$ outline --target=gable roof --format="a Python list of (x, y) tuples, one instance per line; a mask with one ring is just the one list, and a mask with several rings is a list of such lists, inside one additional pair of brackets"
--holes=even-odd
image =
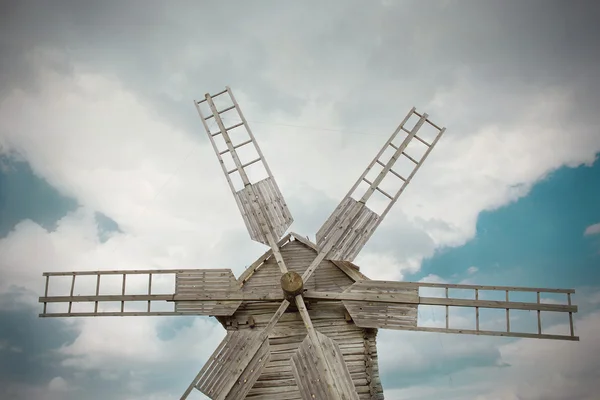
[[(333, 264), (343, 272), (351, 279), (355, 282), (361, 280), (370, 280), (359, 271), (359, 267), (348, 261), (336, 261), (330, 260)], [(271, 257), (273, 253), (271, 249), (270, 249), (262, 255), (241, 274), (237, 280), (240, 287), (244, 285), (244, 283), (248, 281), (257, 269), (258, 269)], [(295, 232), (290, 232), (277, 243), (280, 248), (293, 240), (297, 241), (315, 252), (315, 256), (319, 252), (317, 245), (310, 241), (307, 237), (303, 237)]]

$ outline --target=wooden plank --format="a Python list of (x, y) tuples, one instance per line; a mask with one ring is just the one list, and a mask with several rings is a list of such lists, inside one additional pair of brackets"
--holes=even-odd
[[(200, 371), (192, 385), (206, 395), (215, 400), (234, 399), (243, 399), (259, 376), (270, 356), (269, 343), (266, 337), (261, 339), (261, 333), (247, 330), (230, 332), (211, 356), (209, 360)], [(185, 399), (191, 390), (189, 388), (181, 399)], [(231, 392), (232, 397), (228, 397)]]
[(502, 286), (480, 285), (458, 284), (437, 283), (418, 282), (411, 282), (411, 284), (421, 287), (438, 288), (461, 289), (468, 289), (473, 290), (477, 289), (481, 291), (487, 290), (490, 291), (501, 291), (530, 292), (553, 293), (575, 293), (574, 289), (541, 288), (527, 287)]
[[(243, 272), (238, 279), (238, 283), (242, 286), (254, 273), (257, 269), (261, 267), (268, 258), (273, 254), (272, 249), (269, 249)], [(288, 234), (282, 238), (277, 244), (279, 248), (285, 245), (290, 240), (291, 234)]]
[(562, 340), (579, 341), (579, 337), (575, 336), (567, 335), (539, 334), (520, 332), (514, 332), (494, 331), (466, 329), (450, 329), (434, 327), (407, 327), (401, 329), (403, 330), (418, 331), (443, 333), (476, 335), (495, 336), (507, 337), (530, 338), (543, 339)]
[[(233, 292), (239, 293), (237, 281), (231, 270), (212, 270), (206, 269), (197, 271), (190, 272), (176, 273), (176, 279), (175, 296), (186, 294), (196, 295), (199, 294), (213, 294), (218, 296), (220, 293), (227, 294)], [(193, 313), (197, 315), (211, 315), (228, 316), (233, 314), (241, 304), (241, 300), (236, 300), (228, 301), (224, 300), (186, 301), (182, 299), (175, 300), (174, 296), (175, 306), (175, 311), (180, 312)]]
[(474, 300), (465, 299), (426, 297), (420, 297), (419, 304), (424, 305), (450, 306), (459, 307), (474, 307), (487, 308), (504, 309), (508, 310), (512, 309), (521, 310), (565, 312), (577, 312), (577, 306), (573, 305), (563, 305), (540, 303), (528, 303), (509, 301)]
[[(326, 400), (351, 399), (358, 399), (348, 368), (345, 363), (338, 345), (326, 336), (316, 331), (319, 344), (324, 349), (325, 359), (320, 358), (315, 350), (313, 341), (307, 336), (291, 359), (292, 372), (294, 376), (303, 400), (307, 400), (322, 399)], [(336, 377), (334, 385), (326, 381), (325, 377), (332, 375)]]
[[(146, 270), (107, 270), (85, 271), (56, 272), (44, 272), (42, 276), (61, 276), (84, 275), (119, 275), (126, 274), (130, 275), (135, 274), (169, 274), (184, 273), (198, 271), (202, 271), (202, 269), (148, 269)], [(211, 269), (211, 271), (230, 271), (230, 269)]]
[(341, 293), (310, 291), (304, 291), (303, 296), (308, 299), (338, 301), (342, 300), (387, 303), (415, 304), (419, 304), (419, 297), (416, 291), (408, 291), (396, 293), (359, 293), (345, 292)]
[[(268, 245), (270, 245), (265, 235), (265, 228), (260, 227), (266, 222), (268, 228), (272, 233), (276, 240), (282, 236), (293, 221), (293, 219), (277, 186), (272, 177), (268, 177), (254, 184), (250, 184), (235, 193), (236, 198), (252, 240)], [(260, 208), (264, 222), (260, 218), (256, 210), (257, 206)]]
[(370, 279), (360, 272), (358, 267), (353, 264), (352, 262), (348, 261), (330, 260), (335, 265), (347, 275), (356, 282), (362, 280), (368, 280)]

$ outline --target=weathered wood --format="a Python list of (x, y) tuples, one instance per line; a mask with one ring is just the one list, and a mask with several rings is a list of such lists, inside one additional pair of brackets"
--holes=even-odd
[(291, 297), (295, 297), (303, 292), (303, 283), (302, 279), (300, 275), (294, 271), (289, 271), (282, 275), (280, 280), (282, 289), (285, 294)]
[[(210, 108), (212, 113), (210, 117), (214, 119), (219, 128), (218, 134), (222, 135), (228, 151), (219, 151), (214, 140), (215, 134), (211, 133), (206, 121), (208, 117), (204, 117), (200, 108), (195, 101), (197, 110), (219, 161), (251, 237), (254, 240), (273, 247), (273, 242), (280, 238), (293, 221), (291, 214), (276, 183), (266, 160), (252, 133), (248, 124), (230, 88), (226, 88), (233, 106), (242, 122), (230, 127), (225, 127), (220, 115), (210, 95), (206, 94), (205, 99)], [(242, 147), (233, 144), (228, 131), (243, 125), (250, 139), (244, 143), (248, 144), (252, 143), (259, 157), (251, 162), (243, 163), (237, 153), (237, 148)], [(268, 177), (258, 182), (251, 182), (246, 172), (245, 168), (260, 161)], [(229, 175), (234, 172), (238, 172), (244, 186), (241, 190), (236, 190)], [(231, 157), (235, 165), (234, 169), (228, 171), (222, 157), (226, 152)], [(273, 236), (273, 240), (267, 239), (267, 231)]]
[[(339, 345), (323, 334), (316, 332), (318, 345), (307, 335), (306, 339), (302, 342), (297, 351), (291, 358), (292, 372), (295, 378), (303, 400), (309, 400), (320, 399), (329, 400), (354, 399), (359, 400), (348, 368), (343, 358)], [(320, 358), (315, 349), (316, 345), (323, 349), (324, 359)], [(334, 382), (329, 382), (325, 377), (335, 376)]]
[(388, 282), (374, 281), (360, 281), (355, 283), (340, 296), (347, 297), (342, 301), (356, 325), (365, 328), (380, 328), (401, 329), (405, 327), (417, 327), (417, 305), (419, 301), (418, 291), (415, 286), (402, 284), (392, 285)]
[[(243, 399), (259, 376), (270, 356), (268, 338), (261, 338), (259, 332), (247, 331), (229, 332), (196, 377), (191, 386), (196, 388), (206, 395), (215, 400), (234, 399)], [(180, 399), (186, 399), (192, 388), (188, 389)]]
[[(317, 233), (317, 244), (323, 249), (330, 240), (335, 243), (328, 252), (327, 257), (329, 259), (352, 261), (364, 246), (414, 176), (444, 132), (444, 128), (439, 129), (435, 139), (431, 144), (425, 142), (415, 134), (428, 119), (426, 114), (420, 115), (420, 119), (410, 131), (405, 128), (405, 124), (415, 112), (414, 107), (407, 115), (350, 190)], [(389, 199), (384, 211), (380, 215), (372, 211), (368, 206), (370, 198), (375, 191), (380, 192)], [(419, 161), (406, 154), (405, 150), (414, 138), (424, 143), (429, 147)], [(401, 186), (395, 194), (391, 195), (381, 188), (380, 185), (389, 172), (403, 181)], [(409, 176), (405, 178), (392, 169), (397, 160), (403, 156), (416, 163)], [(366, 176), (376, 163), (383, 167), (381, 171), (373, 181), (368, 180)], [(361, 182), (365, 182), (370, 186), (358, 201), (353, 198)], [(392, 142), (401, 130), (409, 134), (400, 145), (396, 146)], [(391, 158), (384, 163), (380, 158), (390, 146), (395, 150)]]
[[(180, 272), (176, 274), (176, 280), (175, 295), (184, 295), (213, 294), (217, 295), (224, 292), (239, 292), (237, 281), (231, 270), (212, 270), (207, 269), (203, 270), (190, 272)], [(180, 298), (175, 303), (175, 311), (180, 312), (191, 313), (197, 315), (218, 315), (223, 316), (232, 315), (241, 304), (241, 300), (223, 301), (225, 300), (187, 301)]]
[(479, 330), (467, 329), (450, 329), (434, 327), (420, 327), (406, 327), (401, 329), (403, 330), (418, 331), (443, 333), (476, 335), (509, 337), (526, 338), (545, 339), (579, 341), (579, 337), (570, 335), (540, 334), (521, 332), (515, 332)]
[(571, 305), (548, 304), (542, 303), (528, 303), (509, 301), (475, 300), (448, 298), (450, 299), (431, 297), (419, 297), (419, 304), (424, 305), (455, 306), (453, 307), (472, 307), (487, 308), (504, 309), (508, 310), (512, 309), (519, 310), (532, 310), (562, 312), (577, 312), (577, 306)]

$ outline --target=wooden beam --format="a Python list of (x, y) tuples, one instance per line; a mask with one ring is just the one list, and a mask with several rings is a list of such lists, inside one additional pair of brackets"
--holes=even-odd
[(263, 293), (232, 291), (233, 292), (219, 291), (221, 292), (209, 293), (187, 294), (143, 295), (109, 295), (87, 296), (51, 296), (38, 298), (40, 303), (75, 302), (114, 302), (137, 301), (227, 301), (231, 300), (254, 301), (280, 301), (284, 299), (283, 293), (273, 292), (275, 293)]
[(490, 308), (528, 310), (553, 311), (558, 312), (577, 312), (577, 306), (571, 305), (563, 305), (539, 303), (528, 303), (507, 301), (476, 300), (447, 298), (427, 297), (420, 297), (419, 304), (424, 305), (449, 306), (462, 307), (473, 307)]
[[(42, 276), (61, 276), (84, 275), (110, 275), (133, 274), (166, 274), (187, 273), (197, 271), (201, 271), (204, 269), (148, 269), (146, 270), (108, 270), (86, 271), (55, 272), (44, 272)], [(209, 269), (212, 271), (216, 271), (227, 272), (231, 269)]]
[(408, 295), (410, 294), (390, 293), (378, 293), (370, 294), (346, 292), (341, 293), (333, 292), (328, 292), (310, 291), (308, 290), (304, 292), (303, 297), (316, 300), (342, 300), (359, 301), (372, 302), (391, 303), (414, 304), (419, 304), (419, 300), (418, 296)]
[(545, 339), (562, 340), (579, 341), (579, 337), (576, 336), (566, 335), (538, 334), (530, 333), (514, 332), (490, 331), (467, 329), (451, 329), (432, 327), (403, 327), (402, 330), (433, 332), (441, 333), (462, 334), (477, 335), (496, 336), (507, 337), (530, 338)]
[(458, 289), (482, 290), (501, 291), (531, 292), (552, 293), (575, 293), (575, 289), (565, 289), (543, 288), (524, 287), (502, 286), (492, 286), (478, 285), (458, 284), (435, 283), (421, 282), (402, 282), (386, 281), (390, 283), (408, 283), (413, 284), (419, 287), (441, 288)]

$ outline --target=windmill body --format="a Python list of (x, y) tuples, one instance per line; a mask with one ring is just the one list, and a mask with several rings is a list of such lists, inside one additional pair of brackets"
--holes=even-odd
[[(181, 396), (183, 400), (196, 388), (212, 399), (384, 399), (383, 390), (379, 376), (376, 339), (378, 329), (389, 329), (547, 339), (578, 340), (574, 333), (573, 314), (578, 308), (571, 304), (572, 289), (552, 289), (385, 281), (369, 280), (352, 262), (398, 199), (445, 131), (413, 108), (316, 234), (316, 244), (295, 233), (285, 234), (294, 220), (261, 150), (231, 90), (227, 89), (213, 96), (207, 94), (204, 100), (194, 102), (252, 240), (265, 244), (270, 248), (237, 278), (227, 269), (89, 271), (44, 273), (46, 280), (42, 317), (167, 315), (203, 315), (216, 317), (227, 331), (226, 336)], [(420, 324), (418, 311), (420, 306), (437, 306), (445, 310), (445, 326), (432, 327)], [(569, 334), (545, 333), (541, 318), (546, 313), (557, 313), (568, 316)], [(527, 317), (537, 324), (537, 331), (523, 331), (510, 326), (512, 310), (528, 311)], [(473, 309), (473, 328), (454, 328), (451, 322), (451, 310)], [(490, 327), (480, 325), (480, 309), (501, 310), (507, 319)], [(122, 279), (119, 294), (103, 294), (102, 286), (106, 275)], [(74, 293), (77, 277), (95, 278), (95, 286), (83, 295)], [(144, 278), (143, 294), (127, 292), (127, 277)], [(166, 292), (156, 293), (156, 280), (169, 275), (173, 283)], [(563, 296), (564, 303), (542, 301), (546, 293)], [(515, 301), (522, 293), (535, 295), (535, 301)], [(52, 290), (60, 277), (69, 281), (54, 294)], [(424, 296), (424, 288), (442, 291), (438, 296)], [(434, 132), (429, 139), (422, 134), (425, 126)], [(502, 294), (502, 300), (488, 298), (491, 293)], [(415, 154), (415, 144), (422, 146), (419, 155)], [(215, 100), (220, 96), (227, 101), (224, 105)], [(451, 291), (462, 291), (462, 296), (451, 295)], [(78, 308), (86, 303), (89, 309)], [(61, 305), (67, 309), (52, 309)], [(157, 304), (168, 306), (156, 309)]]

